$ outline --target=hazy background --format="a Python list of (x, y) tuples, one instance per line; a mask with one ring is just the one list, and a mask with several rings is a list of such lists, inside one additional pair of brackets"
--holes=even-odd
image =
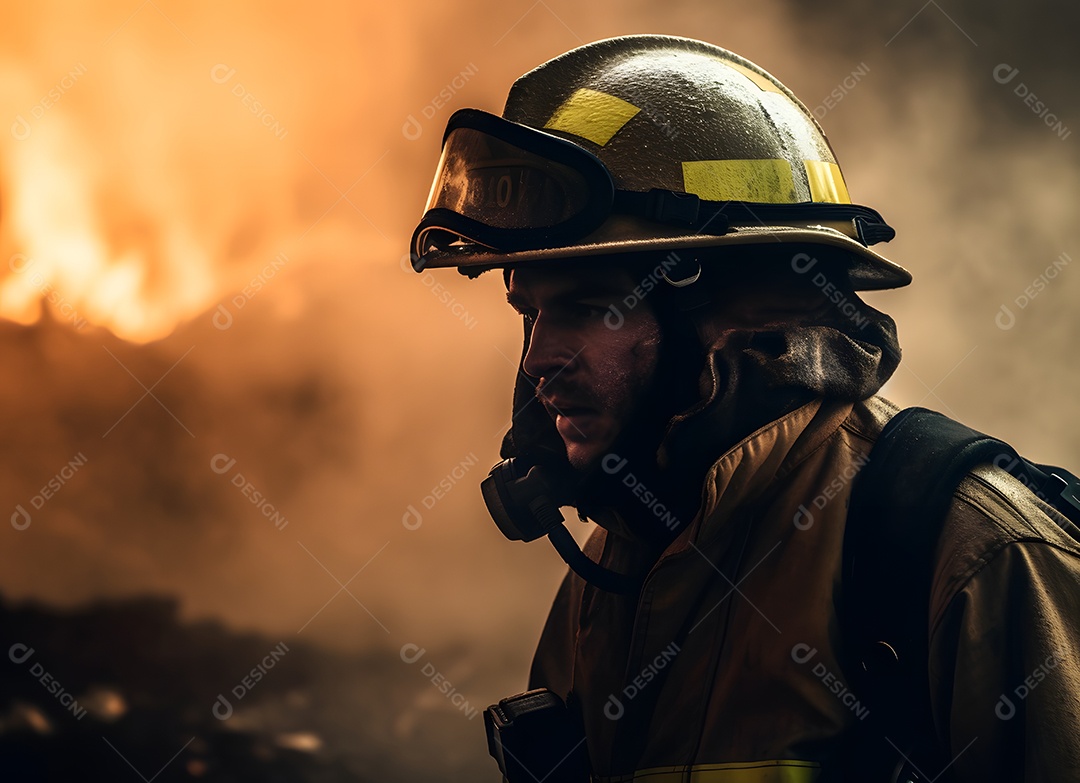
[[(696, 37), (732, 49), (773, 73), (815, 111), (835, 147), (854, 201), (876, 207), (899, 233), (882, 251), (914, 273), (912, 287), (865, 297), (897, 320), (905, 361), (883, 393), (899, 404), (931, 406), (1005, 438), (1041, 461), (1080, 467), (1076, 398), (1080, 233), (1075, 211), (1080, 187), (1077, 25), (1080, 9), (1063, 3), (909, 2), (890, 4), (754, 2), (405, 2), (375, 4), (133, 1), (80, 5), (7, 3), (0, 35), (0, 127), (0, 402), (3, 451), (0, 511), (16, 515), (0, 527), (0, 594), (15, 607), (32, 598), (48, 612), (147, 594), (174, 597), (178, 622), (214, 621), (223, 632), (267, 640), (233, 666), (202, 671), (208, 693), (226, 692), (278, 642), (354, 662), (332, 718), (302, 750), (330, 759), (350, 746), (352, 771), (383, 769), (383, 779), (420, 779), (436, 765), (445, 779), (498, 779), (485, 757), (482, 722), (448, 701), (420, 671), (430, 661), (478, 709), (524, 687), (530, 655), (564, 566), (550, 547), (506, 543), (485, 515), (478, 489), (507, 426), (520, 331), (497, 275), (469, 281), (451, 270), (420, 277), (400, 266), (438, 159), (442, 129), (453, 110), (467, 105), (498, 112), (512, 81), (533, 66), (582, 43), (619, 34), (654, 32)], [(79, 681), (80, 643), (71, 642), (45, 664), (61, 683)], [(56, 707), (24, 667), (10, 676), (27, 680), (45, 710)], [(425, 648), (424, 661), (407, 665), (398, 654), (405, 643)], [(1024, 103), (1022, 85), (1055, 116), (1048, 122)], [(1050, 267), (1045, 286), (1023, 306), (1016, 300)], [(448, 476), (455, 486), (440, 499), (431, 490)], [(1002, 304), (1015, 316), (1003, 330)]]

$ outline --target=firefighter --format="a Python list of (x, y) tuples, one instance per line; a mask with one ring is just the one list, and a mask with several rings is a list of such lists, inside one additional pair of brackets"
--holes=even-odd
[[(878, 735), (875, 747), (862, 741), (871, 710), (854, 683), (877, 664), (844, 643), (853, 618), (843, 616), (842, 554), (849, 499), (876, 438), (898, 408), (877, 394), (901, 361), (894, 321), (861, 300), (857, 292), (907, 286), (910, 274), (871, 248), (895, 234), (878, 212), (852, 202), (840, 168), (818, 122), (787, 88), (756, 65), (714, 45), (688, 39), (647, 35), (608, 39), (577, 48), (525, 74), (512, 87), (502, 116), (465, 108), (450, 118), (431, 195), (410, 249), (414, 268), (454, 267), (470, 276), (501, 270), (510, 304), (523, 318), (524, 342), (511, 427), (484, 494), (497, 524), (512, 539), (550, 538), (570, 565), (543, 630), (531, 669), (530, 688), (550, 690), (584, 732), (572, 755), (552, 746), (549, 767), (529, 774), (554, 780), (772, 782), (868, 780), (1044, 781), (1074, 779), (1080, 767), (1080, 550), (1064, 519), (1001, 468), (979, 467), (961, 481), (944, 520), (930, 590), (925, 690), (929, 714), (917, 749)], [(598, 523), (581, 554), (561, 525), (560, 505)]]

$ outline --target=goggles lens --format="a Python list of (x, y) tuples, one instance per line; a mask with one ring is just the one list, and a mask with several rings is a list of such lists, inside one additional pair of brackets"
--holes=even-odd
[(424, 215), (413, 237), (414, 266), (422, 268), (426, 255), (432, 251), (449, 252), (477, 244), (503, 251), (567, 244), (596, 228), (611, 211), (615, 191), (610, 174), (598, 158), (576, 145), (553, 135), (477, 110), (464, 108), (452, 115), (444, 137), (442, 153)]
[(566, 221), (586, 208), (588, 185), (584, 176), (568, 166), (544, 158), (473, 128), (457, 128), (448, 133), (426, 210), (445, 209), (492, 227), (507, 229), (549, 228)]

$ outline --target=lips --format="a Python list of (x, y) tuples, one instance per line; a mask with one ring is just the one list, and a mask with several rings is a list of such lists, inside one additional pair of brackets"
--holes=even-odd
[(576, 414), (558, 415), (555, 420), (556, 429), (565, 441), (583, 442), (593, 439), (594, 424), (599, 421), (599, 414), (594, 412), (584, 412)]
[(597, 413), (596, 409), (582, 404), (579, 402), (568, 398), (540, 396), (540, 400), (553, 419), (559, 416), (574, 417)]
[(542, 398), (543, 404), (554, 420), (556, 428), (562, 438), (568, 442), (583, 442), (597, 437), (596, 426), (600, 419), (599, 411), (594, 408), (583, 405), (575, 401), (554, 397), (556, 398)]

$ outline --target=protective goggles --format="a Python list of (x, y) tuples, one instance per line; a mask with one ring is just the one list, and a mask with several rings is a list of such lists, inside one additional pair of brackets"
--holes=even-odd
[(688, 228), (703, 234), (723, 235), (735, 224), (757, 225), (810, 220), (854, 220), (862, 245), (891, 240), (895, 233), (874, 210), (857, 205), (825, 203), (771, 204), (703, 200), (694, 194), (658, 189), (642, 192), (617, 189), (609, 171), (599, 158), (578, 145), (548, 133), (475, 109), (461, 109), (451, 116), (444, 134), (442, 152), (423, 217), (412, 236), (412, 265), (421, 272), (433, 254), (469, 254), (478, 245), (501, 253), (570, 246), (597, 229), (614, 212)]

